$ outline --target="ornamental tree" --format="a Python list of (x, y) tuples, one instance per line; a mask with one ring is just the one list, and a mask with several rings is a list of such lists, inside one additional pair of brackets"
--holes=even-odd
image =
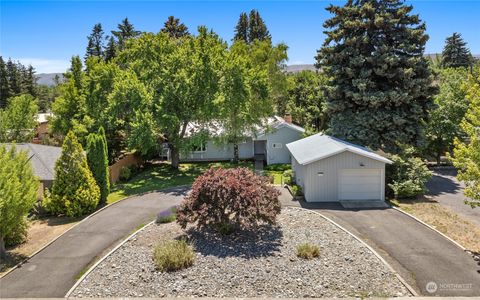
[[(480, 206), (480, 75), (472, 75), (465, 86), (467, 93), (467, 98), (470, 102), (470, 105), (461, 124), (461, 127), (468, 137), (463, 141), (457, 138), (455, 140), (455, 144), (453, 162), (458, 171), (458, 179), (465, 182), (465, 195), (470, 199), (466, 199), (465, 203), (473, 207)], [(475, 74), (480, 74), (480, 68), (477, 68)]]
[(225, 169), (221, 168), (211, 168), (195, 180), (191, 192), (177, 209), (177, 221), (184, 229), (190, 222), (198, 228), (212, 227), (219, 230), (226, 228), (249, 229), (261, 223), (274, 224), (281, 209), (280, 203), (278, 199), (279, 193), (273, 186), (269, 185), (269, 180), (265, 177), (255, 175), (251, 170), (244, 168)]
[(26, 218), (28, 213), (33, 207), (37, 199), (38, 181), (34, 174), (26, 152), (17, 152), (13, 144), (8, 151), (5, 146), (0, 146), (0, 240), (0, 257), (5, 258), (6, 254), (5, 245), (5, 239), (16, 238), (11, 236), (19, 233), (24, 234), (21, 229), (26, 228)]
[(106, 142), (105, 133), (102, 126), (100, 127), (99, 132), (90, 134), (87, 138), (87, 163), (100, 190), (100, 204), (105, 204), (110, 190), (109, 174), (108, 161), (108, 152)]
[(71, 217), (75, 217), (84, 215), (93, 212), (99, 202), (100, 196), (100, 191), (88, 166), (86, 157), (82, 147), (73, 132), (69, 132), (65, 138), (62, 147), (62, 152), (60, 157), (55, 164), (55, 179), (52, 188), (51, 194), (45, 201), (45, 208), (52, 213), (58, 215), (65, 215)]
[(317, 67), (321, 68), (330, 79), (326, 87), (327, 105), (330, 118), (330, 135), (376, 149), (382, 149), (392, 153), (400, 150), (399, 144), (414, 145), (422, 143), (423, 137), (423, 127), (431, 107), (435, 89), (431, 86), (432, 78), (427, 61), (423, 56), (425, 44), (429, 37), (425, 34), (425, 25), (418, 16), (411, 14), (413, 7), (404, 5), (402, 0), (381, 1), (377, 0), (350, 0), (343, 6), (330, 5), (327, 10), (335, 15), (324, 23), (326, 39), (317, 56)]

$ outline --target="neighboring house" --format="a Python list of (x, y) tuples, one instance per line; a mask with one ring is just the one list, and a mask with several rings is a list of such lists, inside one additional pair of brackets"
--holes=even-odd
[(48, 135), (48, 126), (49, 118), (54, 115), (51, 113), (39, 113), (37, 116), (38, 127), (37, 125), (36, 129), (36, 133), (33, 142), (36, 143), (41, 143)]
[[(285, 146), (287, 144), (301, 139), (305, 130), (302, 128), (292, 123), (291, 116), (288, 115), (283, 118), (276, 116), (266, 120), (266, 129), (261, 129), (256, 133), (251, 133), (247, 134), (245, 140), (238, 145), (239, 149), (239, 159), (251, 159), (262, 160), (267, 164), (291, 163), (290, 154)], [(222, 161), (234, 159), (234, 153), (233, 144), (229, 143), (222, 144), (215, 140), (215, 137), (221, 135), (223, 128), (217, 124), (212, 123), (207, 129), (212, 138), (200, 145), (197, 145), (194, 150), (187, 153), (181, 153), (180, 157), (181, 161)], [(192, 123), (187, 128), (187, 136), (191, 136), (203, 129)]]
[(296, 183), (301, 186), (305, 196), (305, 200), (309, 202), (327, 202), (349, 200), (385, 200), (385, 165), (393, 162), (364, 147), (356, 145), (322, 134), (317, 134), (286, 145), (292, 155), (292, 169)]
[(62, 148), (58, 147), (35, 144), (29, 143), (20, 143), (15, 145), (17, 151), (26, 151), (34, 173), (40, 182), (39, 196), (43, 196), (43, 190), (46, 188), (51, 188), (54, 180), (54, 169), (56, 161), (58, 160), (61, 154)]

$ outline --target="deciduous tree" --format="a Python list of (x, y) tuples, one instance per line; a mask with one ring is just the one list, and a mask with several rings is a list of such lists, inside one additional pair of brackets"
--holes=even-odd
[(432, 106), (435, 89), (431, 84), (432, 78), (427, 61), (423, 56), (425, 44), (429, 37), (425, 34), (425, 25), (416, 14), (410, 14), (414, 7), (405, 5), (401, 0), (380, 1), (350, 0), (343, 6), (330, 5), (327, 10), (335, 15), (324, 23), (327, 37), (317, 56), (317, 66), (321, 68), (330, 79), (326, 89), (328, 102), (328, 112), (330, 116), (330, 134), (339, 138), (377, 149), (381, 148), (389, 152), (399, 152), (399, 144), (419, 145), (423, 140), (423, 127), (428, 118), (428, 112)]
[(15, 142), (19, 143), (24, 142), (30, 142), (35, 133), (35, 128), (37, 125), (38, 101), (32, 96), (28, 94), (23, 95), (10, 98), (8, 105), (5, 110), (0, 109), (0, 122), (2, 123), (0, 126), (0, 142)]

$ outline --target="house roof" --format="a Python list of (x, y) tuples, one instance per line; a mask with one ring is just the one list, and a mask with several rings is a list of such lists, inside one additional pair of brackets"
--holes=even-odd
[(288, 144), (286, 146), (298, 163), (304, 165), (332, 156), (339, 154), (346, 151), (350, 152), (373, 159), (379, 161), (390, 164), (393, 162), (388, 159), (375, 153), (369, 149), (320, 133), (319, 133)]
[[(270, 117), (263, 120), (261, 125), (257, 125), (255, 130), (248, 132), (244, 132), (245, 136), (248, 136), (254, 138), (258, 137), (270, 132), (269, 130), (274, 129), (279, 129), (283, 127), (287, 127), (300, 132), (306, 132), (303, 128), (294, 124), (286, 122), (284, 119), (278, 116), (273, 116), (275, 117)], [(211, 136), (219, 136), (224, 133), (225, 130), (222, 124), (218, 121), (212, 121), (207, 124), (201, 124), (194, 122), (188, 123), (186, 131), (186, 137), (191, 136), (204, 130), (208, 131)]]
[[(54, 170), (55, 164), (61, 154), (61, 147), (43, 145), (28, 143), (20, 143), (15, 145), (17, 151), (26, 151), (29, 158), (35, 175), (41, 180), (54, 180)], [(11, 144), (7, 144), (8, 148)]]
[(53, 116), (53, 114), (51, 113), (38, 113), (37, 116), (37, 122), (41, 124), (44, 123), (48, 122), (48, 118)]

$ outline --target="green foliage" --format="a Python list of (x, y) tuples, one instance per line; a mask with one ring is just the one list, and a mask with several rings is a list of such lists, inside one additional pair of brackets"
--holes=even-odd
[(394, 153), (400, 150), (399, 144), (417, 145), (423, 142), (423, 126), (428, 117), (428, 112), (431, 107), (435, 89), (432, 85), (432, 78), (427, 61), (423, 56), (425, 44), (429, 37), (425, 33), (425, 25), (417, 15), (411, 14), (413, 7), (404, 5), (402, 0), (391, 1), (349, 1), (343, 6), (331, 5), (326, 9), (334, 15), (324, 23), (327, 37), (317, 56), (317, 67), (321, 68), (329, 79), (326, 91), (328, 113), (330, 117), (329, 132), (333, 136), (375, 149), (381, 149)]
[(140, 35), (142, 33), (139, 31), (135, 30), (134, 25), (129, 22), (128, 18), (126, 18), (121, 21), (121, 23), (117, 25), (118, 30), (114, 31), (110, 31), (115, 38), (117, 42), (117, 46), (121, 51), (125, 46), (128, 39), (134, 38)]
[(288, 98), (287, 111), (292, 114), (292, 118), (297, 124), (314, 132), (318, 132), (326, 129), (328, 119), (326, 110), (327, 107), (325, 95), (322, 89), (327, 83), (326, 75), (307, 70), (305, 70), (298, 73), (293, 74), (289, 76)]
[(312, 259), (320, 256), (320, 248), (316, 245), (308, 243), (304, 243), (297, 246), (297, 256), (304, 259)]
[(464, 182), (466, 186), (465, 190), (465, 194), (468, 198), (465, 202), (473, 207), (480, 206), (480, 137), (479, 133), (480, 123), (480, 67), (477, 67), (476, 76), (471, 75), (464, 88), (465, 88), (468, 100), (470, 101), (470, 105), (461, 124), (462, 129), (468, 137), (464, 142), (457, 138), (454, 143), (455, 144), (453, 162), (458, 169), (458, 179)]
[(424, 161), (420, 158), (415, 156), (415, 150), (412, 148), (408, 148), (398, 155), (392, 155), (390, 159), (393, 161), (393, 164), (387, 166), (387, 179), (388, 185), (392, 190), (396, 198), (413, 198), (426, 192), (426, 184), (433, 174), (429, 171)]
[(17, 152), (14, 144), (7, 149), (3, 144), (0, 148), (0, 196), (0, 257), (5, 255), (4, 248), (6, 240), (9, 243), (21, 241), (25, 233), (27, 224), (26, 219), (28, 213), (33, 207), (36, 201), (38, 188), (38, 181), (34, 175), (29, 159), (26, 152)]
[(184, 240), (175, 240), (156, 246), (154, 250), (154, 260), (157, 270), (164, 272), (176, 271), (182, 269), (184, 269), (193, 265), (195, 258), (195, 254), (193, 248)]
[(435, 98), (436, 108), (430, 112), (430, 119), (426, 127), (427, 148), (427, 152), (435, 157), (438, 163), (440, 162), (440, 156), (452, 151), (454, 138), (462, 140), (464, 135), (460, 126), (460, 122), (464, 117), (469, 105), (469, 101), (466, 97), (466, 92), (463, 86), (468, 77), (468, 72), (464, 69), (449, 69), (439, 70), (439, 84), (440, 88), (439, 93)]
[(37, 118), (38, 108), (37, 99), (27, 93), (23, 95), (17, 96), (9, 99), (9, 102), (5, 110), (0, 109), (0, 142), (15, 142), (19, 143), (24, 142), (30, 142), (35, 134), (35, 128), (37, 125)]
[(35, 69), (31, 66), (25, 66), (18, 62), (13, 61), (10, 59), (6, 62), (4, 61), (2, 56), (0, 56), (0, 109), (5, 108), (8, 104), (10, 98), (24, 94), (28, 94), (34, 97), (37, 97), (37, 91), (38, 87), (36, 82)]
[(170, 37), (175, 38), (179, 38), (184, 36), (189, 35), (188, 29), (186, 25), (182, 23), (181, 23), (179, 19), (174, 17), (175, 16), (169, 16), (167, 20), (164, 24), (164, 26), (161, 30), (161, 32), (167, 33)]
[(121, 168), (120, 175), (120, 179), (123, 181), (127, 181), (131, 178), (132, 174), (130, 167), (126, 166), (125, 166)]
[(252, 9), (248, 16), (244, 11), (240, 15), (239, 20), (235, 28), (234, 41), (242, 41), (249, 44), (253, 43), (256, 39), (258, 41), (271, 40), (271, 36), (262, 18), (257, 10)]
[(108, 152), (106, 142), (105, 133), (102, 126), (97, 134), (93, 133), (87, 137), (87, 163), (100, 190), (100, 199), (99, 203), (102, 204), (106, 203), (107, 198), (110, 192), (109, 171), (108, 164)]
[(287, 170), (285, 171), (284, 171), (283, 175), (284, 179), (284, 183), (288, 185), (292, 185), (290, 184), (294, 183), (293, 172), (292, 170)]
[(293, 196), (303, 196), (303, 192), (301, 186), (294, 184), (290, 186), (290, 188), (292, 192)]
[(13, 230), (9, 235), (5, 237), (4, 242), (5, 240), (5, 247), (9, 247), (21, 244), (27, 241), (28, 235), (28, 230), (29, 224), (26, 217), (25, 217), (23, 222), (20, 222)]
[(104, 56), (104, 34), (101, 23), (98, 23), (93, 26), (92, 33), (87, 37), (88, 41), (88, 44), (86, 49), (85, 60), (86, 60), (90, 57), (95, 56), (101, 58), (105, 57)]
[(443, 68), (455, 68), (462, 67), (466, 68), (471, 66), (473, 62), (473, 58), (471, 54), (469, 49), (467, 48), (466, 43), (461, 36), (461, 34), (455, 32), (451, 36), (447, 38), (445, 44), (442, 54), (442, 59), (441, 64)]
[(55, 179), (52, 188), (50, 197), (44, 200), (46, 210), (57, 215), (65, 215), (71, 217), (81, 216), (93, 212), (100, 200), (100, 190), (88, 166), (86, 157), (81, 146), (73, 132), (69, 132), (64, 141), (62, 147), (62, 153), (55, 165)]
[(264, 167), (264, 170), (267, 171), (271, 171), (282, 172), (291, 170), (291, 165), (289, 164), (272, 164)]

